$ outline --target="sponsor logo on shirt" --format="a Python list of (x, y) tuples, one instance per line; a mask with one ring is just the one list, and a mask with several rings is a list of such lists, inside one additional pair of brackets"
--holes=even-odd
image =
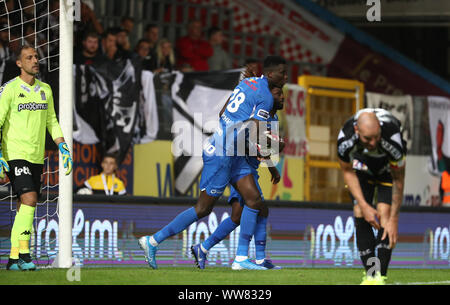
[(213, 189), (211, 189), (210, 192), (212, 194), (222, 194), (223, 192), (224, 191)]
[(18, 112), (22, 111), (23, 110), (33, 111), (42, 110), (47, 110), (48, 108), (48, 104), (46, 103), (37, 103), (33, 102), (31, 103), (20, 103), (18, 106)]
[[(244, 82), (245, 84), (249, 86), (252, 90), (257, 91), (258, 88), (255, 85), (251, 84), (253, 83), (257, 84), (257, 82), (253, 80), (249, 80), (245, 79)], [(251, 83), (249, 82), (253, 82)]]
[(21, 93), (17, 96), (20, 98), (25, 98), (25, 95), (22, 93)]
[(29, 167), (25, 166), (23, 167), (16, 167), (15, 170), (15, 176), (21, 176), (22, 174), (27, 175), (31, 175), (31, 171), (30, 171)]
[(339, 144), (338, 148), (338, 152), (340, 156), (344, 156), (347, 150), (355, 145), (355, 141), (358, 139), (358, 135), (356, 134), (354, 134), (351, 138)]
[(257, 112), (257, 116), (258, 116), (266, 120), (270, 117), (268, 116), (270, 116), (268, 111), (261, 109)]
[(394, 160), (400, 160), (402, 156), (402, 154), (400, 151), (387, 141), (383, 139), (381, 139), (381, 145), (386, 151), (390, 153)]

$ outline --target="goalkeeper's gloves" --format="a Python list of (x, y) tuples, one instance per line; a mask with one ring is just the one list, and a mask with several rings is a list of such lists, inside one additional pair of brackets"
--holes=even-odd
[(58, 145), (60, 151), (62, 155), (62, 159), (64, 167), (65, 169), (66, 167), (66, 171), (65, 175), (69, 175), (71, 173), (72, 169), (73, 163), (72, 159), (70, 155), (69, 149), (66, 143), (64, 142), (63, 142)]
[(9, 166), (6, 160), (3, 158), (1, 150), (0, 151), (0, 178), (4, 179), (4, 171), (9, 172)]

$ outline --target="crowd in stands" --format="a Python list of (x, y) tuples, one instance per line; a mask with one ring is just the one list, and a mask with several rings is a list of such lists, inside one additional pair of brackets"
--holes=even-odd
[(179, 70), (184, 72), (195, 71), (205, 71), (230, 69), (232, 65), (229, 54), (222, 47), (224, 39), (222, 31), (215, 26), (207, 31), (208, 40), (204, 38), (204, 32), (200, 20), (194, 20), (189, 23), (187, 35), (173, 42), (166, 38), (160, 36), (158, 25), (150, 23), (146, 26), (143, 37), (133, 44), (130, 40), (130, 35), (134, 29), (134, 20), (130, 17), (124, 17), (121, 22), (121, 26), (100, 31), (92, 29), (92, 26), (86, 26), (81, 41), (82, 48), (77, 48), (74, 57), (74, 63), (79, 64), (90, 64), (104, 60), (116, 61), (125, 58), (139, 60), (143, 69), (157, 73), (167, 71)]
[[(117, 27), (105, 28), (101, 23), (95, 13), (92, 1), (81, 1), (81, 21), (74, 24), (74, 63), (90, 65), (106, 61), (116, 61), (128, 58), (140, 61), (144, 70), (149, 70), (155, 73), (166, 71), (179, 70), (184, 72), (193, 71), (202, 71), (223, 70), (232, 68), (231, 56), (223, 49), (224, 35), (219, 27), (204, 28), (200, 20), (191, 20), (187, 27), (187, 35), (174, 41), (161, 37), (158, 25), (150, 23), (146, 26), (141, 39), (134, 39), (136, 27), (133, 17), (123, 17)], [(22, 1), (23, 16), (17, 5), (17, 1), (6, 0), (0, 19), (0, 61), (6, 60), (15, 61), (14, 53), (21, 44), (39, 45), (38, 52), (41, 58), (53, 57), (58, 51), (58, 36), (59, 0), (50, 0), (50, 5), (36, 4), (31, 0)], [(48, 65), (46, 61), (42, 60), (41, 65)]]
[[(112, 67), (126, 59), (138, 64), (142, 70), (148, 70), (161, 76), (155, 80), (162, 82), (167, 78), (170, 72), (176, 70), (184, 72), (199, 71), (214, 71), (230, 69), (233, 67), (230, 54), (223, 48), (225, 37), (221, 29), (217, 27), (205, 28), (200, 20), (191, 20), (187, 25), (187, 35), (176, 40), (172, 41), (161, 35), (161, 28), (156, 24), (150, 21), (144, 25), (142, 37), (137, 37), (135, 21), (132, 17), (126, 16), (121, 18), (116, 27), (106, 27), (95, 13), (93, 1), (81, 0), (81, 20), (74, 23), (74, 49), (73, 58), (74, 64)], [(51, 84), (58, 81), (57, 72), (59, 56), (59, 0), (53, 0), (37, 2), (32, 0), (22, 0), (20, 6), (17, 0), (5, 0), (5, 5), (0, 7), (0, 83), (5, 83), (19, 74), (16, 64), (16, 53), (23, 44), (35, 47), (40, 57), (40, 79)], [(103, 173), (87, 181), (87, 188), (91, 190), (98, 186), (101, 192), (111, 189), (111, 185), (121, 185), (111, 173), (106, 173), (102, 163)], [(58, 86), (52, 86), (54, 90), (54, 95), (57, 96)], [(106, 177), (108, 187), (106, 188), (102, 177)], [(124, 188), (122, 187), (116, 192), (122, 194)], [(55, 73), (50, 72), (49, 67), (54, 68)], [(90, 183), (95, 179), (95, 184)]]
[[(135, 37), (132, 32), (136, 30), (134, 19), (127, 16), (122, 18), (118, 27), (104, 28), (95, 13), (92, 1), (81, 1), (81, 21), (74, 24), (74, 63), (88, 65), (128, 58), (140, 61), (144, 70), (149, 70), (155, 73), (166, 71), (178, 70), (183, 72), (224, 70), (232, 68), (232, 62), (230, 56), (223, 48), (224, 36), (220, 28), (216, 27), (205, 29), (200, 20), (193, 20), (189, 22), (187, 29), (187, 35), (174, 41), (161, 37), (158, 25), (151, 23), (147, 24), (141, 38), (134, 42), (131, 37)], [(18, 10), (17, 1), (6, 0), (4, 9), (9, 13), (2, 12), (0, 20), (0, 61), (15, 61), (14, 53), (21, 44), (39, 45), (38, 52), (41, 58), (53, 57), (58, 51), (58, 32), (57, 27), (59, 15), (59, 0), (50, 0), (49, 8), (50, 14), (42, 13), (48, 10), (47, 5), (35, 5), (33, 0), (26, 0), (22, 1), (23, 14)], [(42, 65), (48, 65), (47, 61), (41, 60)]]

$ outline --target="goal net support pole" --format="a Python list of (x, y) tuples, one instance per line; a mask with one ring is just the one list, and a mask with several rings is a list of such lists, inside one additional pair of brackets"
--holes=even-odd
[[(59, 40), (59, 120), (64, 137), (73, 158), (73, 139), (72, 135), (73, 131), (73, 68), (73, 26), (74, 14), (77, 5), (75, 3), (80, 1), (66, 0), (59, 0), (60, 4), (59, 17), (60, 15)], [(72, 267), (72, 213), (73, 189), (73, 181), (72, 173), (66, 177), (61, 155), (60, 154), (59, 160), (59, 232), (58, 237), (59, 241), (58, 254), (56, 265), (59, 268), (68, 268)]]

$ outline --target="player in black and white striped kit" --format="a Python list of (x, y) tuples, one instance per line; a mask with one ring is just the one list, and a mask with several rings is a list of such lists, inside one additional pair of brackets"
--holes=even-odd
[[(397, 241), (399, 212), (403, 197), (405, 169), (406, 147), (401, 131), (401, 124), (392, 114), (383, 109), (366, 108), (359, 111), (347, 121), (339, 132), (337, 145), (339, 161), (343, 174), (345, 182), (348, 187), (354, 203), (354, 210), (357, 244), (362, 262), (366, 270), (362, 284), (384, 284), (391, 255)], [(373, 262), (369, 259), (375, 256), (376, 248), (380, 269), (374, 276), (366, 273), (371, 269)], [(378, 230), (377, 236), (375, 237), (372, 227)]]

